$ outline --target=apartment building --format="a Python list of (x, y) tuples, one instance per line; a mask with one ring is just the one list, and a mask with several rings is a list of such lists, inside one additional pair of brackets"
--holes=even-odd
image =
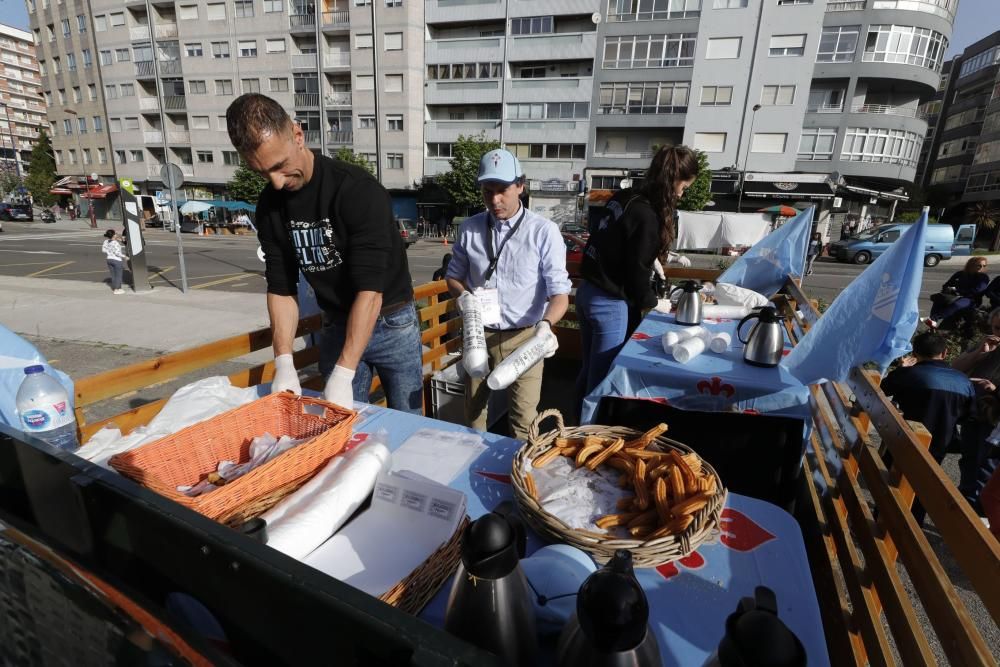
[(776, 202), (819, 204), (822, 221), (833, 212), (841, 221), (848, 213), (864, 218), (889, 214), (915, 176), (919, 152), (928, 127), (920, 105), (935, 95), (958, 1), (950, 0), (609, 0), (598, 35), (601, 47), (596, 70), (594, 116), (588, 159), (588, 179), (592, 187), (613, 189), (617, 181), (646, 167), (655, 145), (682, 142), (707, 152), (715, 175), (716, 204), (723, 210), (739, 206), (738, 187), (744, 173), (744, 208), (751, 210)]
[(31, 33), (0, 23), (0, 108), (2, 112), (0, 120), (0, 167), (23, 177), (30, 160), (30, 154), (40, 131), (47, 124), (41, 84), (34, 44)]

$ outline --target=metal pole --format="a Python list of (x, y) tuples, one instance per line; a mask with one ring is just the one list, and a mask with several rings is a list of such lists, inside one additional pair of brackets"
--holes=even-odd
[(164, 162), (167, 172), (167, 184), (170, 190), (172, 214), (177, 245), (178, 259), (181, 274), (182, 286), (182, 293), (186, 294), (188, 290), (188, 284), (181, 235), (179, 214), (177, 204), (175, 181), (169, 167), (170, 163), (168, 149), (165, 109), (165, 98), (163, 94), (159, 71), (152, 11), (150, 0), (146, 0), (147, 22), (149, 28), (156, 92), (159, 102), (159, 116), (161, 124), (161, 140), (164, 156)]
[(761, 106), (760, 104), (756, 104), (752, 109), (752, 114), (749, 135), (749, 140), (747, 148), (745, 152), (745, 157), (742, 170), (741, 171), (740, 192), (738, 200), (738, 205), (737, 212), (742, 213), (742, 203), (745, 186), (746, 169), (748, 164), (749, 154), (751, 147), (756, 113), (760, 110)]
[(379, 101), (380, 91), (378, 34), (376, 12), (376, 6), (379, 0), (371, 0), (370, 4), (371, 10), (373, 48), (373, 53), (372, 57), (373, 65), (374, 93), (375, 139), (375, 154), (376, 158), (375, 173), (376, 179), (381, 183), (381, 155), (380, 151), (381, 143), (381, 121), (379, 111), (380, 106)]
[[(320, 151), (323, 156), (328, 156), (327, 135), (327, 123), (325, 98), (326, 82), (324, 68), (324, 59), (325, 55), (323, 47), (325, 43), (321, 26), (324, 12), (321, 4), (323, 0), (313, 0), (315, 21), (314, 26), (314, 31), (317, 48), (317, 75), (320, 115), (319, 127), (320, 135)], [(374, 7), (374, 0), (371, 1)]]

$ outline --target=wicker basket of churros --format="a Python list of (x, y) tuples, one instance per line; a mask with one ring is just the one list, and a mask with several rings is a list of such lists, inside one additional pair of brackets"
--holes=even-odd
[[(515, 495), (523, 516), (541, 536), (585, 550), (601, 563), (611, 558), (617, 549), (630, 549), (636, 567), (654, 567), (688, 555), (717, 531), (726, 492), (715, 470), (688, 447), (663, 435), (668, 429), (663, 423), (644, 433), (627, 428), (594, 425), (565, 428), (560, 412), (551, 409), (540, 414), (531, 427), (528, 441), (514, 457), (511, 476)], [(590, 507), (572, 507), (569, 513), (559, 513), (559, 502), (552, 499), (564, 490), (544, 479), (553, 463), (566, 470), (572, 469), (570, 483), (601, 489), (603, 496)], [(555, 416), (558, 428), (543, 435), (538, 432), (541, 421)], [(589, 530), (580, 526), (580, 516), (585, 516)], [(616, 487), (613, 498), (608, 496), (610, 487)]]

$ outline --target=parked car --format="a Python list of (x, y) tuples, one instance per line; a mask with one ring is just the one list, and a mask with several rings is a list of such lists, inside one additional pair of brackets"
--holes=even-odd
[(33, 221), (33, 213), (30, 206), (3, 202), (0, 205), (0, 220), (13, 221)]
[(405, 244), (405, 247), (408, 248), (417, 242), (418, 238), (416, 226), (416, 222), (409, 219), (401, 219), (397, 218), (397, 223), (399, 227), (400, 234)]
[[(832, 243), (829, 248), (829, 255), (842, 262), (852, 262), (856, 264), (866, 264), (882, 254), (909, 228), (911, 223), (894, 223), (883, 225), (843, 240)], [(948, 224), (929, 224), (926, 229), (924, 266), (935, 267), (941, 260), (951, 258), (955, 239), (954, 229)], [(961, 225), (958, 230), (961, 235), (968, 236), (968, 228), (974, 229), (974, 225)]]
[(582, 262), (583, 252), (586, 246), (586, 241), (577, 235), (571, 234), (564, 231), (562, 234), (563, 239), (566, 245), (567, 253), (566, 257), (567, 269), (571, 278), (576, 278), (580, 276), (580, 263)]

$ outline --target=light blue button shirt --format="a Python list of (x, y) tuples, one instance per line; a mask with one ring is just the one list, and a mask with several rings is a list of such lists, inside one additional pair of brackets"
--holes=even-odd
[(497, 253), (520, 216), (520, 211), (507, 220), (494, 225), (491, 233), (487, 211), (468, 218), (462, 223), (452, 252), (453, 256), (448, 268), (447, 277), (462, 281), (470, 291), (483, 287), (497, 287), (501, 310), (501, 330), (533, 326), (542, 318), (549, 298), (556, 295), (569, 294), (572, 286), (566, 268), (566, 247), (557, 225), (552, 221), (524, 208), (524, 221), (500, 253), (496, 271), (487, 285), (485, 275), (490, 263), (487, 251), (487, 234), (493, 233), (493, 248)]

